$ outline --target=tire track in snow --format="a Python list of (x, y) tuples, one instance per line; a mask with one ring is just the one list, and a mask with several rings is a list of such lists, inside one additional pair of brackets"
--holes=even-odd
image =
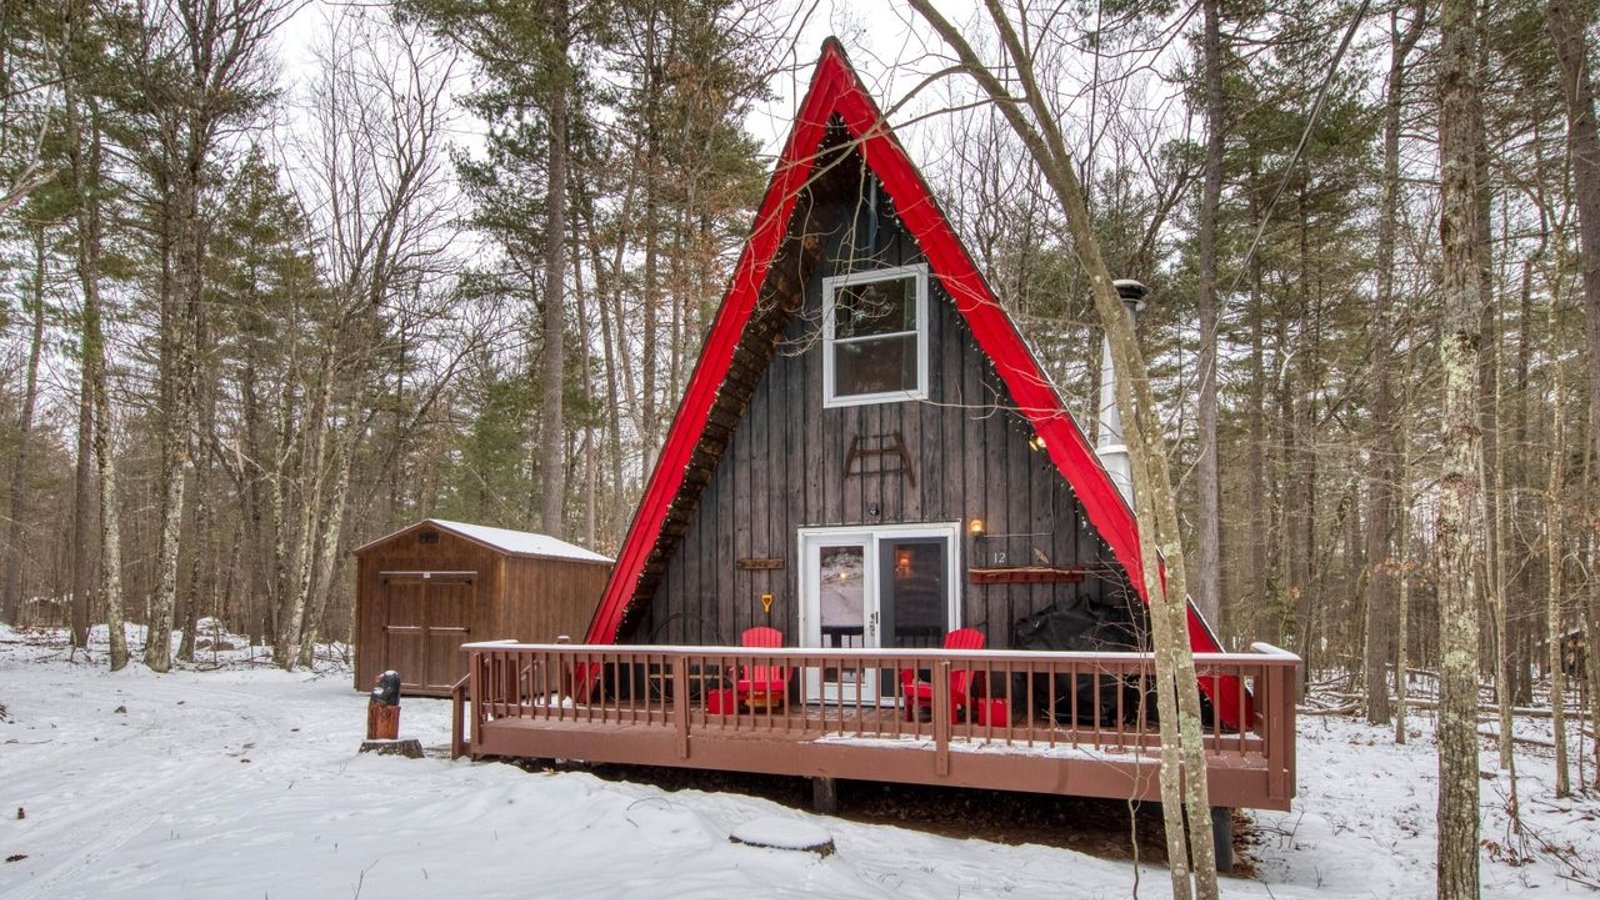
[[(137, 756), (137, 745), (146, 741), (165, 742), (172, 725), (158, 720), (139, 728), (120, 740), (103, 741), (97, 746), (79, 741), (67, 748), (66, 765), (99, 768), (95, 778), (78, 783), (74, 796), (101, 796), (115, 799), (95, 800), (79, 811), (48, 819), (46, 824), (28, 830), (25, 840), (29, 846), (48, 848), (32, 854), (44, 859), (60, 855), (61, 861), (4, 892), (5, 900), (31, 900), (51, 896), (60, 888), (66, 896), (88, 896), (70, 889), (96, 871), (97, 864), (165, 818), (166, 812), (143, 813), (139, 811), (161, 806), (216, 781), (215, 773), (196, 771), (195, 761), (216, 756), (223, 744), (204, 737), (190, 743), (179, 743), (188, 751), (173, 755), (159, 770), (131, 773), (84, 759), (80, 752), (94, 746), (95, 756), (103, 754)], [(273, 715), (268, 722), (251, 710), (261, 697), (246, 690), (185, 683), (162, 684), (146, 682), (127, 686), (127, 701), (143, 705), (176, 705), (180, 700), (209, 720), (208, 727), (223, 729), (229, 744), (256, 744), (286, 716)], [(8, 779), (19, 782), (60, 767), (64, 761), (47, 752), (40, 763), (8, 773)]]
[(30, 841), (45, 847), (70, 849), (40, 852), (41, 858), (63, 853), (65, 859), (5, 894), (6, 900), (32, 900), (78, 879), (93, 868), (98, 861), (143, 833), (163, 817), (162, 813), (147, 814), (123, 820), (121, 814), (159, 797), (170, 796), (187, 782), (188, 775), (180, 764), (167, 766), (171, 773), (125, 793), (115, 801), (94, 804), (90, 809), (71, 815), (29, 835)]

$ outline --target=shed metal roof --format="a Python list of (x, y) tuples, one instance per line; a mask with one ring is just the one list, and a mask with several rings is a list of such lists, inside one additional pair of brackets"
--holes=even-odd
[(604, 563), (614, 562), (611, 558), (548, 535), (477, 524), (432, 518), (370, 542), (356, 549), (357, 554), (426, 523), (510, 555)]

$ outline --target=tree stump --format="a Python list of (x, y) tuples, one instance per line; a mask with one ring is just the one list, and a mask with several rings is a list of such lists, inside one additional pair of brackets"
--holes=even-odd
[(405, 757), (409, 759), (418, 759), (423, 757), (424, 753), (419, 740), (415, 738), (403, 739), (377, 739), (364, 741), (360, 748), (360, 752), (365, 753), (370, 752), (379, 755), (396, 755)]
[(836, 848), (830, 834), (822, 828), (800, 820), (772, 817), (763, 817), (748, 821), (737, 827), (730, 835), (730, 842), (765, 848), (817, 853), (821, 857), (826, 857), (834, 853)]
[(368, 741), (381, 740), (394, 740), (398, 738), (400, 706), (381, 703), (375, 700), (369, 701), (366, 736)]

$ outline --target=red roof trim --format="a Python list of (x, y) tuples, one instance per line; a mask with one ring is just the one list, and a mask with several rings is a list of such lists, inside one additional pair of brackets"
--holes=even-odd
[[(825, 41), (822, 56), (756, 218), (756, 223), (693, 374), (586, 638), (589, 643), (614, 643), (627, 606), (671, 504), (682, 485), (689, 459), (699, 440), (770, 265), (785, 234), (797, 194), (808, 180), (829, 119), (837, 113), (866, 161), (893, 200), (900, 218), (921, 248), (932, 271), (954, 301), (978, 343), (992, 361), (1019, 408), (1042, 437), (1053, 462), (1074, 489), (1088, 517), (1147, 604), (1136, 521), (1096, 455), (990, 289), (836, 41)], [(1221, 649), (1194, 607), (1189, 608), (1190, 647), (1202, 653)], [(1224, 719), (1235, 720), (1232, 709), (1224, 709)]]

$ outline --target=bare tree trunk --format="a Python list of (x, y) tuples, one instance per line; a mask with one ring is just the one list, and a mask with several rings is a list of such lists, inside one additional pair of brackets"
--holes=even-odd
[(94, 570), (95, 496), (92, 444), (94, 405), (88, 378), (80, 377), (77, 431), (76, 435), (73, 514), (72, 583), (72, 597), (70, 605), (71, 640), (74, 648), (86, 648), (90, 623), (90, 599), (96, 579)]
[(195, 544), (179, 622), (184, 630), (177, 654), (180, 661), (193, 662), (197, 627), (206, 595), (207, 567), (215, 561), (215, 516), (210, 493), (212, 489), (212, 468), (210, 455), (204, 449), (216, 431), (216, 384), (218, 377), (212, 363), (210, 321), (204, 306), (197, 306), (193, 321), (196, 358), (196, 380), (190, 391), (198, 403), (198, 435), (195, 440), (197, 459), (192, 467), (194, 484), (191, 494), (191, 519)]
[(286, 596), (286, 618), (281, 618), (277, 651), (278, 665), (291, 670), (299, 661), (307, 629), (307, 618), (313, 590), (320, 518), (323, 513), (324, 487), (329, 471), (329, 420), (332, 416), (335, 373), (334, 346), (325, 349), (317, 379), (317, 396), (308, 411), (308, 429), (299, 452), (300, 468), (299, 514), (291, 556), (290, 582)]
[(75, 54), (64, 54), (63, 68), (66, 120), (65, 130), (75, 196), (73, 215), (76, 227), (75, 267), (82, 295), (82, 377), (94, 407), (92, 444), (99, 482), (100, 591), (104, 601), (108, 630), (110, 670), (123, 670), (129, 660), (124, 624), (125, 614), (121, 578), (121, 549), (116, 467), (111, 438), (112, 414), (102, 321), (103, 310), (100, 290), (102, 226), (100, 184), (103, 150), (97, 102), (91, 97), (79, 99), (77, 73), (67, 68)]
[[(1551, 678), (1550, 694), (1556, 770), (1555, 793), (1557, 797), (1568, 797), (1571, 791), (1567, 747), (1565, 715), (1565, 661), (1563, 657), (1562, 599), (1564, 555), (1562, 518), (1564, 497), (1565, 439), (1565, 391), (1561, 373), (1556, 324), (1556, 304), (1551, 302), (1549, 312), (1550, 368), (1552, 375), (1552, 428), (1550, 446), (1550, 468), (1546, 502), (1546, 548), (1548, 579), (1546, 640)], [(1600, 689), (1599, 684), (1590, 689)]]
[(598, 463), (593, 418), (596, 408), (594, 392), (592, 358), (592, 323), (589, 306), (590, 298), (584, 287), (581, 242), (575, 220), (569, 238), (574, 249), (572, 271), (581, 350), (581, 382), (587, 408), (586, 413), (589, 419), (584, 425), (583, 440), (584, 494), (584, 534), (585, 546), (594, 548), (597, 528)]
[(642, 155), (644, 204), (643, 231), (644, 254), (642, 295), (643, 307), (641, 347), (641, 454), (645, 461), (654, 459), (658, 426), (656, 396), (660, 307), (659, 245), (660, 210), (658, 178), (657, 97), (660, 90), (657, 80), (658, 63), (654, 28), (649, 28), (645, 37), (646, 102), (644, 148)]
[(1220, 28), (1220, 0), (1203, 0), (1204, 79), (1207, 127), (1206, 152), (1199, 233), (1199, 321), (1200, 329), (1198, 423), (1198, 498), (1196, 547), (1198, 572), (1196, 604), (1220, 632), (1222, 625), (1220, 574), (1220, 489), (1217, 432), (1217, 343), (1218, 337), (1217, 252), (1218, 210), (1220, 204), (1226, 108), (1223, 87)]
[(1395, 577), (1397, 584), (1397, 608), (1395, 668), (1396, 695), (1395, 714), (1395, 739), (1397, 744), (1407, 744), (1407, 702), (1409, 643), (1411, 500), (1410, 473), (1411, 405), (1408, 389), (1402, 392), (1402, 407), (1399, 412), (1399, 426), (1396, 431), (1398, 453), (1397, 494), (1399, 501), (1395, 507), (1397, 538)]
[[(1115, 289), (1088, 212), (1083, 191), (1056, 117), (1039, 88), (1026, 46), (998, 0), (985, 0), (989, 16), (999, 33), (1010, 69), (1019, 80), (1023, 97), (1014, 97), (977, 55), (963, 35), (926, 0), (911, 0), (911, 5), (957, 55), (964, 70), (997, 105), (1040, 168), (1063, 211), (1077, 253), (1087, 273), (1097, 314), (1105, 328), (1115, 368), (1127, 376), (1116, 378), (1117, 407), (1121, 413), (1135, 492), (1143, 570), (1138, 576), (1146, 588), (1154, 634), (1162, 750), (1161, 787), (1168, 834), (1169, 861), (1174, 897), (1216, 898), (1218, 891), (1212, 835), (1207, 778), (1180, 778), (1180, 771), (1206, 772), (1196, 675), (1187, 635), (1186, 569), (1163, 433), (1144, 361), (1130, 320)], [(1187, 830), (1184, 818), (1197, 827)]]
[[(287, 625), (284, 615), (289, 604), (290, 578), (289, 533), (287, 514), (286, 484), (288, 477), (288, 462), (293, 452), (290, 427), (294, 402), (292, 382), (287, 378), (279, 394), (276, 414), (278, 426), (272, 468), (269, 475), (268, 512), (272, 542), (269, 560), (271, 596), (268, 621), (270, 643), (275, 649), (281, 646)], [(291, 372), (298, 369), (298, 346), (291, 345)]]
[[(266, 618), (265, 609), (271, 609), (274, 579), (268, 570), (269, 553), (264, 511), (263, 484), (268, 456), (264, 446), (258, 391), (262, 389), (258, 375), (259, 359), (258, 311), (250, 307), (241, 313), (243, 323), (241, 341), (244, 356), (240, 378), (240, 435), (234, 446), (234, 469), (239, 480), (240, 512), (238, 561), (243, 581), (240, 622), (230, 622), (230, 626), (254, 638), (262, 632), (261, 624)], [(264, 610), (260, 600), (264, 595), (267, 601)]]
[(1478, 26), (1475, 0), (1445, 0), (1442, 6), (1439, 62), (1443, 283), (1443, 323), (1440, 348), (1444, 387), (1441, 429), (1443, 457), (1436, 542), (1440, 632), (1439, 788), (1437, 874), (1437, 896), (1442, 900), (1475, 900), (1478, 895), (1479, 774), (1476, 730), (1478, 655), (1475, 548), (1483, 533), (1478, 511), (1480, 436), (1477, 366), (1483, 306), (1479, 233), (1478, 134)]
[(35, 258), (32, 306), (32, 322), (22, 407), (18, 423), (18, 435), (12, 473), (9, 509), (10, 513), (9, 534), (5, 554), (3, 595), (0, 599), (0, 622), (17, 623), (20, 615), (25, 535), (24, 523), (27, 519), (26, 500), (30, 444), (38, 392), (38, 374), (43, 344), (45, 319), (44, 284), (47, 272), (47, 258), (44, 226), (39, 225), (35, 234)]
[[(1394, 297), (1396, 228), (1400, 201), (1399, 152), (1402, 104), (1407, 57), (1421, 34), (1425, 18), (1420, 10), (1413, 10), (1413, 17), (1402, 35), (1397, 10), (1390, 13), (1391, 58), (1385, 89), (1382, 198), (1377, 227), (1377, 291), (1375, 317), (1382, 326), (1372, 331), (1372, 364), (1374, 381), (1372, 451), (1367, 540), (1367, 562), (1370, 575), (1366, 597), (1364, 672), (1367, 720), (1372, 724), (1386, 724), (1391, 717), (1386, 669), (1394, 654), (1390, 641), (1390, 613), (1396, 566), (1392, 550), (1396, 494), (1404, 495), (1404, 485), (1398, 485), (1398, 457), (1407, 451), (1395, 438), (1391, 345), (1399, 326), (1398, 305)], [(1403, 669), (1396, 667), (1396, 680), (1403, 680)]]
[(1589, 62), (1587, 22), (1572, 0), (1550, 0), (1545, 9), (1553, 40), (1566, 108), (1568, 127), (1568, 155), (1573, 174), (1580, 233), (1580, 266), (1585, 304), (1588, 347), (1590, 399), (1590, 429), (1596, 452), (1600, 455), (1600, 131), (1596, 125), (1595, 92)]
[(1320, 543), (1317, 536), (1318, 466), (1319, 459), (1315, 432), (1320, 363), (1320, 291), (1312, 291), (1316, 281), (1312, 272), (1308, 173), (1298, 189), (1297, 216), (1299, 278), (1297, 284), (1302, 326), (1296, 340), (1295, 359), (1301, 380), (1293, 394), (1294, 402), (1284, 425), (1290, 437), (1288, 445), (1290, 484), (1286, 494), (1295, 502), (1286, 502), (1290, 522), (1299, 529), (1298, 539), (1292, 530), (1284, 537), (1289, 564), (1289, 588), (1293, 594), (1297, 652), (1305, 662), (1301, 670), (1302, 690), (1311, 671), (1324, 664), (1317, 626), (1321, 605), (1317, 582), (1316, 550)]
[[(615, 267), (608, 272), (595, 232), (595, 224), (591, 219), (588, 223), (589, 246), (595, 273), (595, 297), (599, 315), (598, 323), (601, 333), (603, 358), (606, 376), (607, 402), (606, 418), (608, 439), (611, 447), (610, 464), (612, 487), (611, 509), (609, 515), (618, 517), (627, 515), (622, 509), (625, 482), (622, 439), (620, 426), (622, 414), (618, 380), (618, 370), (631, 371), (625, 364), (625, 345), (617, 339), (618, 332), (613, 331), (611, 305), (607, 299), (617, 295), (617, 289), (607, 280), (615, 277)], [(622, 215), (625, 220), (631, 211), (631, 193), (623, 198)], [(620, 257), (625, 240), (619, 235), (617, 250)], [(620, 299), (618, 299), (616, 316), (620, 318)]]
[[(1589, 648), (1585, 655), (1587, 681), (1590, 705), (1589, 716), (1592, 730), (1593, 787), (1600, 791), (1600, 652), (1595, 652), (1593, 648), (1600, 646), (1600, 597), (1596, 596), (1595, 578), (1591, 574), (1589, 603), (1584, 604), (1585, 638), (1585, 647)], [(1591, 553), (1597, 538), (1592, 533), (1589, 537)], [(1583, 752), (1579, 738), (1579, 753)]]
[[(160, 385), (161, 423), (159, 539), (155, 565), (157, 577), (144, 652), (144, 663), (155, 672), (168, 672), (172, 662), (171, 642), (178, 586), (179, 555), (186, 483), (189, 467), (190, 415), (194, 374), (194, 350), (189, 319), (198, 302), (200, 272), (196, 247), (198, 206), (195, 185), (180, 183), (173, 197), (169, 222), (173, 229), (176, 258), (171, 267), (174, 276), (164, 290), (161, 302), (161, 347), (158, 377)], [(188, 172), (198, 179), (198, 162)]]
[[(1269, 514), (1271, 523), (1268, 552), (1269, 595), (1274, 624), (1273, 634), (1279, 643), (1286, 642), (1286, 636), (1294, 633), (1294, 570), (1292, 546), (1291, 496), (1295, 479), (1291, 471), (1295, 449), (1293, 368), (1289, 365), (1293, 354), (1288, 335), (1288, 318), (1280, 301), (1275, 304), (1273, 373), (1275, 415), (1269, 440), (1272, 447), (1272, 506)], [(1309, 668), (1312, 659), (1304, 658), (1303, 666)]]
[[(1498, 763), (1508, 774), (1506, 807), (1512, 831), (1519, 837), (1523, 835), (1513, 742), (1514, 730), (1513, 715), (1514, 693), (1510, 678), (1511, 639), (1507, 577), (1507, 524), (1505, 520), (1505, 458), (1498, 446), (1503, 403), (1503, 380), (1500, 368), (1499, 328), (1490, 280), (1480, 277), (1489, 310), (1485, 318), (1492, 330), (1486, 337), (1494, 346), (1480, 353), (1480, 366), (1492, 367), (1486, 378), (1494, 391), (1488, 405), (1490, 422), (1485, 426), (1485, 434), (1494, 434), (1493, 456), (1486, 453), (1483, 465), (1487, 550), (1490, 564), (1485, 567), (1489, 606), (1494, 618), (1495, 646), (1495, 693), (1499, 722)], [(1480, 238), (1480, 251), (1487, 260), (1489, 249), (1489, 240)], [(1489, 207), (1483, 202), (1479, 210), (1486, 221)]]
[(319, 524), (321, 529), (320, 544), (317, 549), (317, 568), (311, 587), (315, 601), (305, 629), (305, 637), (300, 643), (297, 660), (299, 665), (309, 667), (313, 664), (315, 646), (319, 628), (325, 616), (328, 601), (335, 589), (334, 574), (339, 557), (338, 550), (348, 504), (347, 500), (354, 460), (354, 442), (359, 438), (359, 431), (352, 428), (352, 433), (342, 442), (332, 463), (337, 469), (333, 490)]
[[(1565, 103), (1568, 128), (1568, 159), (1573, 173), (1580, 234), (1580, 268), (1584, 296), (1589, 382), (1589, 458), (1600, 457), (1600, 130), (1596, 124), (1595, 93), (1589, 57), (1587, 20), (1574, 0), (1549, 0), (1545, 11), (1553, 41)], [(1589, 603), (1585, 604), (1592, 722), (1600, 722), (1600, 653), (1595, 650), (1600, 641), (1600, 582), (1591, 575)], [(1600, 786), (1600, 725), (1596, 727), (1594, 746), (1596, 784)]]
[[(208, 480), (203, 469), (197, 472), (192, 519), (194, 526), (197, 546), (191, 562), (189, 585), (185, 593), (183, 613), (179, 619), (184, 629), (178, 652), (178, 660), (193, 663), (198, 623), (210, 593), (207, 589), (208, 577), (207, 567), (214, 562), (216, 550), (214, 535), (216, 528), (215, 514), (208, 494)], [(214, 603), (210, 611), (215, 612)]]
[(564, 255), (566, 243), (569, 78), (567, 52), (569, 22), (567, 0), (555, 0), (547, 8), (558, 61), (555, 76), (558, 82), (550, 94), (546, 242), (545, 246), (543, 405), (540, 458), (543, 487), (542, 530), (555, 537), (566, 537), (564, 516), (565, 490), (563, 393), (564, 389), (565, 270)]
[[(1250, 436), (1249, 455), (1250, 475), (1249, 508), (1266, 519), (1265, 528), (1250, 527), (1247, 531), (1250, 543), (1251, 591), (1254, 607), (1249, 629), (1236, 627), (1236, 633), (1259, 634), (1261, 617), (1267, 609), (1271, 595), (1269, 574), (1271, 537), (1277, 521), (1268, 512), (1266, 383), (1261, 267), (1258, 255), (1252, 254), (1250, 262), (1250, 300), (1251, 332), (1250, 371)], [(1248, 223), (1257, 224), (1258, 203), (1254, 185), (1256, 178), (1252, 171)], [(1281, 631), (1275, 630), (1270, 635), (1281, 642)]]
[[(1513, 647), (1509, 631), (1508, 599), (1506, 593), (1506, 529), (1504, 515), (1504, 461), (1500, 449), (1500, 424), (1502, 420), (1501, 326), (1495, 303), (1495, 281), (1487, 263), (1491, 234), (1490, 227), (1491, 209), (1484, 186), (1487, 182), (1487, 152), (1480, 111), (1474, 118), (1478, 120), (1476, 162), (1478, 167), (1479, 213), (1477, 218), (1480, 266), (1479, 275), (1483, 320), (1478, 364), (1481, 413), (1480, 462), (1480, 487), (1485, 517), (1484, 599), (1491, 616), (1491, 639), (1496, 703), (1499, 710), (1498, 766), (1513, 772), (1512, 723), (1513, 695), (1509, 675)], [(1510, 805), (1514, 813), (1516, 805), (1516, 781), (1510, 780)], [(1513, 814), (1513, 826), (1520, 825), (1520, 819)]]
[(111, 446), (111, 410), (107, 380), (107, 368), (97, 320), (93, 341), (95, 360), (93, 384), (96, 407), (94, 445), (100, 483), (101, 594), (104, 600), (109, 636), (109, 662), (112, 672), (125, 668), (129, 658), (124, 627), (125, 612), (121, 578), (121, 547), (115, 458)]

